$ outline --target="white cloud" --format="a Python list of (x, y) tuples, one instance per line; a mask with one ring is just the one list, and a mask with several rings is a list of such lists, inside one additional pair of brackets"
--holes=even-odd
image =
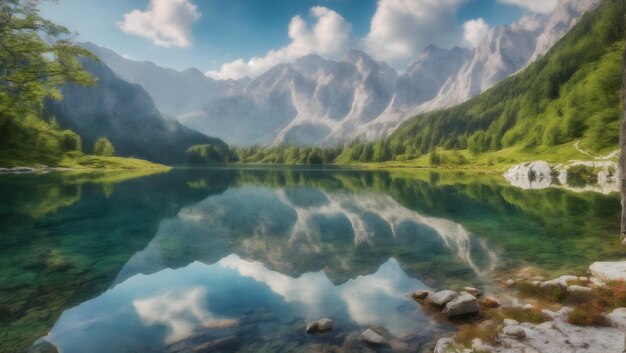
[(188, 0), (150, 0), (148, 7), (145, 11), (135, 9), (128, 13), (124, 14), (124, 20), (117, 23), (117, 26), (126, 33), (146, 38), (150, 40), (157, 45), (166, 47), (170, 47), (174, 46), (184, 48), (191, 46), (193, 41), (191, 28), (194, 23), (199, 20), (201, 14), (195, 5)]
[(144, 324), (151, 325), (161, 324), (169, 327), (169, 332), (166, 338), (166, 343), (171, 343), (188, 337), (196, 326), (214, 320), (213, 316), (208, 312), (204, 306), (204, 301), (206, 297), (206, 292), (204, 288), (200, 287), (195, 287), (175, 292), (170, 290), (149, 298), (133, 300), (133, 306)]
[(503, 3), (517, 6), (530, 11), (538, 13), (547, 14), (551, 12), (556, 7), (558, 0), (497, 0), (502, 3)]
[(165, 339), (166, 344), (178, 341), (190, 336), (199, 325), (205, 328), (224, 328), (236, 325), (237, 321), (233, 319), (218, 319), (210, 312), (206, 309), (205, 304), (207, 294), (205, 288), (197, 286), (189, 288), (179, 288), (175, 290), (167, 290), (148, 298), (134, 300), (132, 304), (139, 316), (142, 322), (146, 325), (162, 325), (168, 327), (168, 333)]
[(261, 57), (254, 57), (247, 61), (240, 59), (224, 64), (218, 70), (206, 72), (207, 76), (217, 79), (226, 79), (230, 78), (237, 79), (247, 76), (256, 77), (275, 65), (292, 61), (297, 58), (312, 53), (329, 58), (333, 58), (343, 54), (347, 48), (350, 36), (351, 26), (341, 15), (325, 7), (317, 6), (310, 9), (311, 16), (317, 20), (311, 29), (300, 16), (293, 16), (288, 28), (288, 34), (291, 41), (288, 45), (276, 50), (271, 50)]
[(458, 7), (467, 0), (379, 0), (376, 11), (371, 22), (370, 31), (364, 40), (364, 45), (369, 54), (380, 60), (384, 60), (396, 67), (406, 66), (421, 51), (431, 43), (442, 47), (450, 47), (461, 44), (462, 30), (455, 17)]
[(486, 37), (490, 30), (489, 25), (481, 18), (466, 21), (463, 26), (464, 31), (464, 35), (463, 35), (465, 42), (473, 47), (475, 47)]

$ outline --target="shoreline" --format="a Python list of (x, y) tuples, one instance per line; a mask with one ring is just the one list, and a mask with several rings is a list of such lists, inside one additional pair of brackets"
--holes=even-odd
[(44, 174), (54, 172), (97, 172), (95, 173), (104, 172), (119, 172), (142, 171), (168, 171), (174, 168), (173, 167), (155, 164), (155, 167), (129, 168), (84, 168), (62, 167), (50, 167), (46, 166), (40, 167), (31, 167), (21, 166), (8, 168), (0, 167), (0, 175), (10, 175), (33, 174)]

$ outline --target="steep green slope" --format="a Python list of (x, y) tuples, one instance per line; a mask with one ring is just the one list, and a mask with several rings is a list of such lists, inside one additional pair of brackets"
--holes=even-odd
[(64, 98), (60, 101), (48, 100), (45, 109), (46, 116), (55, 116), (61, 127), (70, 129), (81, 135), (88, 152), (99, 137), (107, 137), (112, 143), (118, 155), (135, 157), (163, 163), (183, 163), (187, 157), (187, 149), (193, 145), (208, 144), (227, 149), (227, 145), (219, 139), (208, 137), (177, 122), (163, 117), (155, 106), (151, 97), (141, 86), (132, 84), (117, 77), (110, 68), (101, 62), (90, 60), (81, 60), (85, 69), (99, 80), (94, 86), (86, 87), (73, 84), (66, 84), (61, 89)]
[(474, 155), (510, 147), (518, 147), (532, 151), (535, 147), (554, 146), (581, 139), (581, 147), (593, 151), (598, 151), (617, 148), (618, 139), (618, 127), (621, 116), (621, 85), (625, 4), (624, 0), (605, 0), (597, 9), (585, 15), (575, 27), (542, 58), (520, 73), (503, 81), (488, 91), (458, 106), (417, 116), (402, 124), (388, 139), (385, 144), (397, 160), (414, 158), (439, 148), (464, 150), (469, 149)]

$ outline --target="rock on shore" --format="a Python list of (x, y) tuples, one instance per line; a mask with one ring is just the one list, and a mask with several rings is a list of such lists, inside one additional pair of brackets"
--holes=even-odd
[(434, 293), (430, 294), (427, 299), (433, 304), (441, 306), (445, 305), (454, 299), (459, 295), (457, 292), (450, 290), (444, 290)]
[(443, 313), (450, 317), (455, 316), (476, 313), (480, 311), (476, 297), (466, 292), (461, 292), (458, 296), (451, 301), (447, 303), (443, 311)]
[(626, 261), (620, 261), (616, 262), (596, 262), (592, 264), (589, 268), (592, 276), (603, 281), (626, 281)]

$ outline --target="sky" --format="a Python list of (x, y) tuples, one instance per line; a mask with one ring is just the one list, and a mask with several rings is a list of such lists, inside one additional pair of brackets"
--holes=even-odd
[(194, 67), (217, 79), (256, 77), (275, 65), (312, 53), (328, 59), (339, 59), (350, 49), (363, 50), (377, 60), (385, 61), (400, 72), (429, 44), (444, 48), (476, 46), (493, 26), (511, 24), (525, 15), (534, 13), (549, 14), (558, 0), (58, 0), (43, 2), (40, 6), (42, 16), (67, 27), (76, 33), (76, 41), (90, 41), (113, 50), (129, 59), (151, 61), (161, 66), (182, 70)]

